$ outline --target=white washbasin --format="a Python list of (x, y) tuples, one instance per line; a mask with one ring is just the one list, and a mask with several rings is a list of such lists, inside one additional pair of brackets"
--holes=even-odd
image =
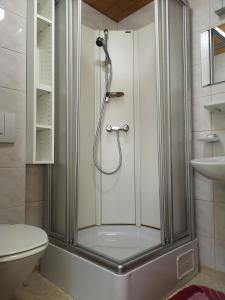
[(225, 182), (225, 156), (222, 156), (218, 157), (214, 157), (200, 158), (192, 160), (191, 161), (192, 166), (200, 173), (204, 176), (210, 179), (222, 182)]

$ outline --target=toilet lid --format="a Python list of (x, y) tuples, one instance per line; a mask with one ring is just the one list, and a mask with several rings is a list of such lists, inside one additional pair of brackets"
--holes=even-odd
[(0, 257), (3, 256), (11, 255), (31, 250), (38, 247), (42, 246), (48, 243), (48, 237), (44, 230), (37, 227), (21, 224), (12, 225), (6, 224), (0, 224)]

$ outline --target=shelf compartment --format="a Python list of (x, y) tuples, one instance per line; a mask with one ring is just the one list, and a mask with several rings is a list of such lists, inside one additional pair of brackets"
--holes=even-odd
[(47, 18), (44, 17), (40, 15), (37, 15), (37, 20), (41, 21), (39, 22), (42, 23), (40, 22), (45, 22), (47, 26), (50, 26), (52, 23), (52, 21)]
[(37, 13), (42, 16), (50, 20), (52, 20), (52, 1), (50, 0), (37, 0)]
[(38, 0), (36, 1), (28, 1), (27, 5), (28, 15), (27, 21), (28, 25), (27, 56), (27, 100), (27, 163), (32, 164), (54, 164), (54, 78), (54, 53), (55, 19), (55, 1), (51, 0)]
[(40, 124), (36, 124), (36, 128), (37, 130), (48, 129), (52, 129), (52, 126), (50, 125)]
[[(39, 25), (39, 30), (37, 33), (37, 39), (36, 60), (36, 75), (37, 80), (36, 84), (37, 86), (41, 85), (50, 86), (52, 85), (52, 50), (53, 52), (52, 43), (52, 26), (50, 25), (46, 22), (42, 20), (39, 19), (38, 23)], [(48, 25), (46, 26), (47, 23)]]
[(37, 124), (41, 124), (45, 126), (51, 126), (52, 124), (52, 94), (48, 92), (44, 92), (43, 90), (37, 90), (40, 92), (37, 92), (37, 102), (36, 113), (36, 120)]
[(209, 110), (209, 111), (213, 113), (224, 114), (225, 112), (225, 101), (220, 101), (222, 102), (217, 102), (211, 103), (204, 105), (205, 108)]
[(40, 96), (45, 94), (48, 93), (52, 92), (52, 87), (50, 85), (40, 84), (37, 86), (37, 96)]
[(41, 16), (37, 15), (37, 33), (39, 34), (43, 32), (49, 27), (51, 26), (52, 22), (49, 20)]
[(51, 163), (52, 161), (52, 130), (48, 129), (38, 128), (36, 130), (36, 162), (38, 161), (43, 162), (43, 161)]

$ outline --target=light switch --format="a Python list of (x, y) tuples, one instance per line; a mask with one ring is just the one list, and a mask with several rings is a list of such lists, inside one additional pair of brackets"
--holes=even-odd
[(4, 112), (0, 112), (0, 143), (15, 143), (16, 124), (16, 118), (15, 113)]

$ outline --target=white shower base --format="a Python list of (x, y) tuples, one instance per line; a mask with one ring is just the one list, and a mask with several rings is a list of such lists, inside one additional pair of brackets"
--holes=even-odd
[(197, 240), (194, 240), (138, 267), (123, 275), (119, 275), (75, 254), (71, 253), (56, 246), (50, 243), (42, 260), (41, 267), (41, 273), (51, 281), (71, 295), (75, 300), (165, 300), (168, 296), (195, 276), (198, 271), (198, 249)]
[(85, 247), (89, 248), (102, 254), (117, 260), (123, 260), (135, 255), (139, 253), (157, 246), (161, 244), (161, 235), (160, 230), (143, 226), (138, 227), (134, 225), (102, 225), (100, 226), (94, 226), (89, 228), (83, 229), (79, 231), (78, 238), (79, 244)]

